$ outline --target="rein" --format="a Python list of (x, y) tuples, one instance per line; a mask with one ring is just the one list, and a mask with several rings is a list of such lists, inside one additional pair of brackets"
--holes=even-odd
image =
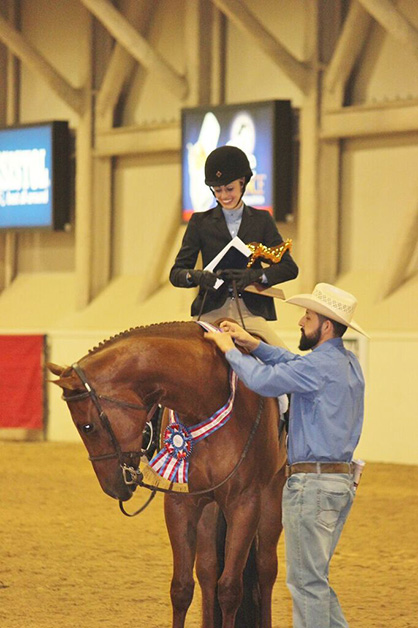
[[(179, 493), (170, 488), (168, 489), (151, 485), (142, 481), (143, 475), (139, 470), (136, 470), (132, 467), (125, 469), (132, 474), (132, 482), (128, 482), (131, 484), (136, 484), (141, 487), (146, 488), (150, 490), (165, 493), (174, 493), (179, 495), (192, 496), (200, 496), (211, 492), (221, 487), (234, 476), (240, 466), (245, 459), (261, 420), (262, 413), (264, 406), (264, 399), (260, 397), (258, 410), (256, 419), (253, 425), (243, 450), (239, 459), (229, 474), (219, 483), (209, 488), (185, 493)], [(127, 515), (131, 517), (135, 515)]]
[(82, 400), (89, 399), (93, 402), (101, 422), (111, 438), (115, 451), (111, 453), (88, 457), (91, 462), (117, 458), (121, 469), (125, 485), (136, 485), (151, 490), (151, 495), (144, 505), (133, 513), (126, 512), (122, 501), (118, 500), (121, 512), (127, 516), (132, 517), (142, 512), (149, 504), (155, 496), (156, 492), (181, 494), (187, 496), (199, 496), (207, 494), (220, 488), (234, 476), (246, 457), (260, 422), (264, 405), (264, 399), (260, 397), (257, 415), (241, 455), (231, 472), (219, 483), (209, 488), (185, 493), (178, 493), (171, 488), (167, 489), (153, 486), (143, 481), (143, 475), (140, 470), (126, 464), (123, 459), (124, 455), (132, 458), (136, 456), (140, 457), (145, 453), (143, 449), (139, 452), (123, 452), (115, 435), (109, 420), (101, 405), (100, 400), (104, 400), (120, 406), (147, 412), (148, 417), (156, 406), (150, 406), (135, 404), (98, 394), (88, 381), (84, 372), (78, 364), (74, 363), (72, 367), (81, 381), (86, 391), (72, 396), (63, 395), (63, 399), (67, 402), (77, 402)]
[[(236, 281), (234, 279), (232, 282), (232, 286), (234, 298), (237, 308), (238, 313), (240, 318), (241, 325), (244, 330), (246, 330), (246, 328), (239, 301), (239, 297), (236, 285)], [(206, 289), (204, 294), (199, 312), (197, 317), (197, 321), (200, 321), (204, 306), (209, 289)]]

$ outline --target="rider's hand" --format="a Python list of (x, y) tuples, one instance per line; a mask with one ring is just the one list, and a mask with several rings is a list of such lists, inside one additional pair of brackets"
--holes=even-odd
[(189, 273), (190, 278), (194, 285), (198, 285), (201, 288), (205, 290), (213, 290), (216, 282), (218, 278), (215, 274), (209, 271), (205, 270), (190, 270)]
[(260, 282), (263, 273), (263, 269), (257, 269), (247, 268), (245, 269), (230, 269), (222, 271), (221, 278), (225, 280), (230, 282), (235, 281), (237, 290), (242, 291), (249, 285), (256, 282)]
[(234, 340), (236, 344), (249, 351), (253, 351), (260, 345), (260, 340), (254, 337), (239, 325), (230, 321), (224, 320), (220, 325), (221, 330), (231, 336)]

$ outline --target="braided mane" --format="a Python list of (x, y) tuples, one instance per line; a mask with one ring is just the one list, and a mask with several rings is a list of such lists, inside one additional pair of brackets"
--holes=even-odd
[[(133, 327), (118, 333), (105, 340), (101, 341), (99, 344), (88, 351), (88, 355), (93, 354), (124, 338), (130, 337), (132, 335), (165, 335), (171, 331), (174, 326), (190, 326), (191, 321), (173, 321), (171, 322), (153, 323), (148, 325)], [(198, 325), (195, 329), (199, 329)]]

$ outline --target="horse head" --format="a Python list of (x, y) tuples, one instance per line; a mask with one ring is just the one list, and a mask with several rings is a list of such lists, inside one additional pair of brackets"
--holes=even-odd
[(143, 428), (146, 422), (148, 406), (136, 399), (130, 400), (125, 392), (123, 398), (110, 397), (97, 390), (84, 369), (77, 364), (70, 367), (64, 367), (48, 362), (47, 369), (59, 378), (51, 382), (63, 389), (63, 398), (67, 404), (74, 423), (87, 450), (98, 480), (104, 492), (114, 498), (123, 501), (130, 499), (136, 487), (135, 483), (130, 481), (129, 470), (137, 469), (142, 451)]

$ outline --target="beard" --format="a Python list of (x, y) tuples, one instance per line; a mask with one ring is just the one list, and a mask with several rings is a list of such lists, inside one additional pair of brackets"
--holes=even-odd
[(303, 329), (301, 331), (301, 336), (299, 344), (299, 350), (306, 351), (315, 347), (318, 343), (320, 339), (321, 335), (321, 327), (317, 327), (319, 328), (309, 336), (306, 335)]

